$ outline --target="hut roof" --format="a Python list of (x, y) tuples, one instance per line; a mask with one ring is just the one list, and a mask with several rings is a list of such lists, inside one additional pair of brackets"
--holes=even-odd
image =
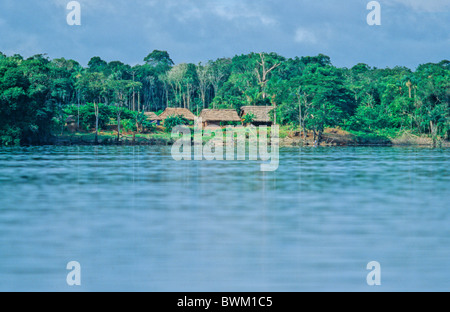
[(149, 120), (153, 120), (157, 121), (161, 120), (161, 118), (153, 112), (145, 112), (144, 114), (147, 118)]
[(203, 109), (201, 114), (200, 116), (204, 122), (212, 121), (223, 122), (240, 122), (241, 120), (236, 111), (237, 110), (231, 109)]
[(192, 112), (185, 108), (166, 108), (166, 110), (161, 114), (159, 116), (161, 120), (164, 120), (171, 116), (174, 116), (181, 115), (185, 118), (192, 121), (193, 120), (195, 119), (195, 115)]
[(242, 116), (244, 116), (249, 113), (251, 113), (256, 116), (255, 117), (254, 122), (271, 122), (270, 113), (274, 108), (273, 106), (245, 106), (241, 108), (241, 109), (243, 113)]
[(76, 121), (74, 116), (71, 115), (67, 117), (65, 121), (67, 123), (75, 123)]

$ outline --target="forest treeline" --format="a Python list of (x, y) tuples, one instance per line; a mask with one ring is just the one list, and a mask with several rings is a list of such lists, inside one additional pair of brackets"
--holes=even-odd
[(379, 69), (365, 64), (358, 64), (351, 68), (340, 68), (333, 66), (329, 57), (325, 55), (289, 58), (273, 53), (254, 53), (197, 64), (175, 64), (167, 52), (155, 50), (143, 59), (143, 64), (131, 66), (118, 61), (107, 62), (98, 57), (93, 57), (85, 68), (74, 60), (59, 58), (51, 60), (45, 55), (36, 55), (26, 59), (19, 55), (7, 56), (0, 52), (0, 145), (37, 144), (45, 142), (53, 135), (57, 134), (64, 125), (68, 115), (87, 107), (111, 107), (118, 111), (135, 112), (135, 116), (144, 111), (159, 112), (167, 107), (185, 107), (198, 116), (203, 108), (233, 108), (237, 110), (246, 105), (270, 105), (274, 107), (273, 117), (277, 123), (320, 133), (327, 127), (339, 127), (351, 131), (389, 135), (405, 130), (418, 135), (427, 135), (448, 140), (450, 133), (450, 62), (446, 60), (439, 63), (429, 63), (418, 66), (414, 71), (405, 67)]

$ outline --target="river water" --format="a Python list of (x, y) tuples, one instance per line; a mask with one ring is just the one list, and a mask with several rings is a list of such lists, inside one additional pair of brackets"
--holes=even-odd
[[(261, 172), (259, 161), (173, 161), (168, 147), (76, 147), (32, 147), (0, 149), (0, 291), (307, 291), (450, 291), (450, 149), (380, 147), (312, 148), (281, 148), (279, 169), (274, 172)], [(65, 280), (70, 271), (66, 267), (71, 260), (81, 264), (81, 286), (69, 286)], [(381, 269), (381, 286), (368, 286), (366, 278), (370, 272), (366, 265), (372, 261), (380, 262)]]

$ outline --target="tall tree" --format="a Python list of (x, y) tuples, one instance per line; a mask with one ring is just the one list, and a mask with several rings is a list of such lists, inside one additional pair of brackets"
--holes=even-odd
[[(229, 68), (231, 61), (230, 59), (222, 58), (224, 59), (219, 59), (213, 62), (211, 60), (208, 64), (210, 65), (210, 70), (208, 71), (209, 77), (209, 79), (213, 87), (214, 93), (214, 97), (218, 95), (219, 91), (219, 88), (229, 74)], [(215, 109), (215, 105), (214, 103), (214, 107)]]
[(95, 136), (95, 143), (98, 144), (99, 117), (100, 114), (99, 105), (102, 101), (102, 99), (106, 100), (107, 90), (106, 79), (103, 73), (93, 72), (94, 73), (88, 72), (81, 76), (77, 82), (75, 87), (81, 91), (89, 102), (93, 102), (95, 110), (96, 123)]
[(207, 91), (211, 83), (210, 78), (209, 72), (211, 69), (210, 64), (203, 65), (199, 63), (196, 68), (198, 80), (200, 94), (203, 108), (206, 108), (206, 97)]
[(260, 87), (261, 87), (262, 97), (264, 100), (267, 96), (266, 89), (270, 73), (274, 70), (281, 65), (281, 62), (276, 61), (271, 57), (264, 53), (259, 53), (260, 60), (258, 62), (257, 60), (257, 65), (255, 69), (255, 73), (259, 83)]

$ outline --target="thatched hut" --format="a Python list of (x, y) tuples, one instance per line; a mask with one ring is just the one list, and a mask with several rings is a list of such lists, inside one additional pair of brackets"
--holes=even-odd
[(156, 113), (152, 112), (145, 112), (144, 115), (146, 116), (147, 120), (153, 123), (156, 123), (158, 125), (160, 124), (161, 118), (160, 116), (156, 115)]
[(242, 118), (247, 114), (251, 113), (255, 116), (254, 121), (253, 119), (252, 125), (257, 126), (265, 125), (266, 126), (271, 126), (273, 122), (272, 122), (270, 117), (271, 111), (275, 108), (272, 106), (243, 106), (245, 107), (241, 107), (241, 114)]
[(70, 133), (73, 133), (77, 131), (77, 121), (76, 121), (74, 116), (68, 116), (65, 121), (65, 125), (67, 129)]
[(220, 125), (220, 123), (229, 122), (241, 122), (241, 119), (237, 113), (236, 110), (232, 109), (203, 109), (202, 112), (200, 116), (202, 119), (203, 127), (214, 126)]
[(195, 117), (195, 116), (192, 112), (185, 108), (166, 108), (166, 109), (163, 113), (159, 115), (160, 120), (164, 121), (166, 119), (171, 116), (176, 116), (180, 115), (190, 121), (194, 121)]

